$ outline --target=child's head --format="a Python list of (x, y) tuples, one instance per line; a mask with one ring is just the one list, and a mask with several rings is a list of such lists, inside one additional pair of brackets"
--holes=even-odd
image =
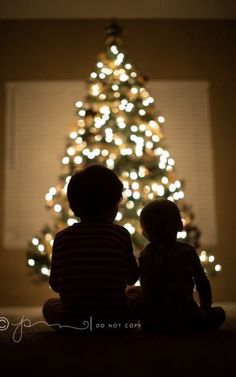
[(176, 239), (177, 232), (182, 230), (183, 226), (180, 213), (178, 208), (176, 204), (166, 199), (158, 199), (150, 202), (142, 209), (140, 216), (140, 222), (143, 232), (144, 236), (151, 242), (155, 241), (166, 242)]
[(93, 220), (105, 220), (114, 221), (117, 212), (118, 204), (122, 196), (123, 184), (112, 170), (109, 169), (102, 165), (94, 164), (95, 165), (90, 165), (75, 173), (68, 184), (67, 195), (70, 207), (76, 216), (81, 218), (82, 221)]

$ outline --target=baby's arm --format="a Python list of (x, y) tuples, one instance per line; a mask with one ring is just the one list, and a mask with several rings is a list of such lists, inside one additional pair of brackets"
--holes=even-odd
[(206, 310), (210, 309), (210, 308), (212, 304), (212, 295), (210, 283), (207, 277), (203, 267), (200, 261), (199, 257), (194, 249), (193, 248), (193, 252), (194, 272), (194, 279), (198, 293), (200, 302), (200, 305), (201, 309)]

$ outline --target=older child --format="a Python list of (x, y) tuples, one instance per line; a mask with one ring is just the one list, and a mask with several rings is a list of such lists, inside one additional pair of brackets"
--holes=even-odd
[[(140, 268), (140, 278), (143, 296), (143, 314), (142, 325), (144, 329), (151, 330), (162, 330), (166, 331), (181, 330), (207, 330), (216, 329), (221, 326), (225, 319), (225, 314), (223, 309), (219, 307), (212, 307), (212, 296), (210, 284), (194, 248), (191, 245), (176, 241), (177, 233), (183, 229), (180, 213), (178, 208), (173, 202), (163, 199), (152, 201), (145, 206), (141, 212), (140, 217), (140, 222), (144, 235), (150, 242), (141, 253), (139, 258)], [(199, 305), (194, 299), (194, 288), (195, 286), (199, 297)]]
[(126, 291), (126, 287), (135, 283), (139, 276), (139, 270), (133, 252), (130, 235), (125, 228), (114, 224), (119, 202), (122, 197), (123, 185), (113, 171), (101, 165), (90, 165), (72, 176), (68, 186), (67, 196), (71, 208), (75, 215), (80, 218), (80, 222), (61, 231), (56, 235), (53, 246), (51, 270), (49, 283), (52, 289), (59, 294), (59, 298), (50, 299), (44, 304), (43, 311), (44, 316), (48, 323), (66, 325), (75, 324), (87, 319), (92, 316), (93, 320), (102, 323), (112, 321), (120, 321), (135, 317), (138, 304), (138, 299), (132, 291)]

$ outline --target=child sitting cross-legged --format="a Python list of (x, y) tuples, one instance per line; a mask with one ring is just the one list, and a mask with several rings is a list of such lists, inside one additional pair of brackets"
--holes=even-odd
[(80, 221), (56, 234), (53, 246), (50, 278), (49, 282), (52, 289), (59, 294), (59, 298), (51, 298), (43, 305), (43, 313), (47, 323), (65, 326), (78, 325), (89, 318), (93, 319), (93, 329), (100, 326), (104, 327), (110, 322), (119, 324), (136, 318), (140, 303), (140, 299), (133, 290), (126, 287), (133, 284), (139, 279), (139, 269), (133, 251), (130, 235), (126, 229), (114, 223), (122, 193), (123, 187), (122, 183), (113, 171), (104, 166), (95, 164), (87, 167), (75, 173), (72, 177), (68, 185), (67, 195), (70, 207)]
[[(212, 299), (211, 286), (202, 266), (198, 254), (191, 245), (177, 241), (177, 232), (183, 230), (183, 225), (178, 207), (171, 201), (164, 199), (160, 199), (148, 203), (142, 210), (140, 216), (140, 222), (143, 233), (149, 242), (141, 253), (139, 258), (140, 272), (140, 277), (143, 299), (142, 326), (144, 330), (151, 331), (155, 330), (160, 331), (196, 331), (213, 330), (219, 328), (223, 323), (225, 319), (225, 313), (222, 307), (212, 307)], [(199, 297), (199, 304), (194, 300), (194, 289), (195, 287)]]

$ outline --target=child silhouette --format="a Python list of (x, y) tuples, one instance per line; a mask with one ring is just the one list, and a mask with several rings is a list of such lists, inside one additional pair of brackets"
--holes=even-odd
[(139, 300), (132, 290), (126, 289), (128, 285), (134, 284), (139, 276), (139, 269), (133, 251), (130, 235), (126, 229), (114, 223), (118, 208), (118, 204), (122, 197), (123, 185), (113, 171), (101, 165), (95, 164), (89, 166), (74, 174), (68, 184), (67, 195), (70, 207), (76, 216), (80, 218), (80, 222), (68, 227), (56, 234), (53, 246), (50, 278), (49, 283), (52, 289), (59, 294), (59, 298), (51, 298), (43, 305), (43, 313), (46, 320), (49, 324), (68, 325), (74, 325), (92, 316), (94, 322), (102, 322), (103, 326), (110, 321), (128, 320), (135, 317)]
[[(212, 307), (212, 299), (211, 286), (202, 266), (199, 258), (195, 250), (191, 245), (177, 241), (177, 232), (183, 230), (183, 225), (178, 207), (171, 201), (164, 199), (160, 199), (148, 203), (142, 210), (140, 216), (140, 223), (144, 235), (150, 242), (141, 253), (139, 258), (140, 272), (140, 280), (142, 289), (143, 301), (142, 328), (147, 330), (182, 331), (194, 330), (198, 331), (205, 330), (211, 330), (219, 328), (225, 320), (225, 313), (223, 309), (219, 307)], [(194, 299), (194, 289), (195, 287), (199, 297), (199, 305)]]

